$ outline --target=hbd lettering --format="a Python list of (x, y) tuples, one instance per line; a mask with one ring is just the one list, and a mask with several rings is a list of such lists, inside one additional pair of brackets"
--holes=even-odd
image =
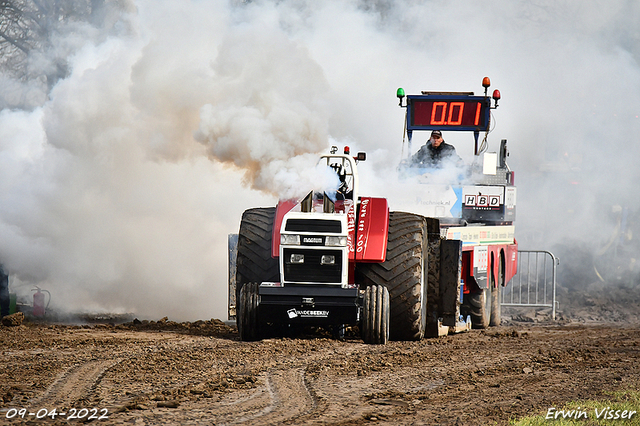
[[(589, 418), (587, 411), (582, 410), (579, 406), (577, 410), (557, 410), (553, 407), (548, 409), (545, 419), (585, 419)], [(594, 409), (595, 418), (598, 419), (608, 420), (625, 419), (631, 419), (636, 413), (636, 411), (624, 410), (615, 410), (607, 407), (600, 410)]]

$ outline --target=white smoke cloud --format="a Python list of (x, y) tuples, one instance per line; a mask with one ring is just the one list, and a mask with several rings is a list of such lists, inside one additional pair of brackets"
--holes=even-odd
[[(517, 228), (522, 240), (533, 230), (544, 245), (580, 236), (595, 242), (594, 221), (616, 203), (638, 209), (637, 190), (639, 142), (640, 37), (635, 28), (640, 16), (640, 7), (621, 0), (599, 5), (576, 1), (466, 3), (431, 1), (393, 4), (380, 2), (217, 2), (137, 0), (105, 30), (82, 25), (57, 36), (56, 47), (67, 54), (70, 74), (44, 96), (29, 95), (42, 103), (32, 111), (0, 111), (0, 254), (18, 291), (28, 295), (33, 284), (52, 291), (52, 304), (71, 310), (96, 309), (130, 311), (142, 316), (179, 319), (226, 318), (227, 233), (236, 232), (243, 209), (274, 205), (277, 198), (303, 195), (312, 184), (335, 185), (315, 167), (315, 154), (335, 143), (370, 153), (360, 168), (362, 195), (380, 195), (409, 146), (402, 146), (403, 109), (398, 108), (394, 90), (401, 85), (409, 94), (425, 90), (480, 90), (482, 77), (488, 75), (504, 97), (494, 115), (489, 151), (496, 151), (501, 138), (508, 138), (518, 191)], [(450, 133), (444, 135), (468, 164), (472, 159), (472, 136)], [(427, 135), (415, 134), (411, 153), (426, 141)]]
[(208, 103), (201, 108), (199, 128), (195, 135), (196, 139), (206, 145), (208, 154), (218, 161), (231, 163), (246, 171), (246, 179), (254, 188), (280, 195), (273, 179), (279, 167), (287, 167), (285, 163), (300, 155), (325, 149), (328, 143), (326, 94), (328, 89), (321, 67), (309, 57), (307, 50), (291, 40), (277, 27), (259, 22), (257, 25), (235, 28), (226, 35), (218, 50), (218, 55), (212, 65), (215, 75), (215, 86), (212, 96), (216, 103)]

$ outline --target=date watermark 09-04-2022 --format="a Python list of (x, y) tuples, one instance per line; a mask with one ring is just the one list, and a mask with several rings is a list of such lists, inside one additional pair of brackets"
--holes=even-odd
[(109, 418), (109, 413), (107, 408), (72, 408), (60, 410), (56, 408), (49, 409), (43, 408), (36, 410), (29, 410), (25, 408), (7, 408), (0, 410), (1, 411), (6, 411), (5, 418), (8, 419), (18, 418), (25, 419), (47, 419), (80, 420), (84, 421), (95, 420), (105, 420)]

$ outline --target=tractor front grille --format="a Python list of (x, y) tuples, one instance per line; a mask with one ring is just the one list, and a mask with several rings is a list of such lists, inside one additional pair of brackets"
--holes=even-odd
[(291, 232), (309, 232), (325, 234), (326, 233), (342, 233), (342, 226), (340, 220), (329, 220), (307, 219), (301, 219), (293, 218), (286, 221), (285, 230)]
[[(295, 248), (286, 248), (283, 250), (284, 280), (287, 282), (312, 283), (330, 283), (341, 284), (342, 276), (342, 250), (326, 250)], [(335, 257), (335, 263), (330, 265), (326, 265), (321, 264), (321, 259), (323, 255), (330, 255)], [(291, 263), (291, 259), (292, 255), (304, 255), (304, 263)]]

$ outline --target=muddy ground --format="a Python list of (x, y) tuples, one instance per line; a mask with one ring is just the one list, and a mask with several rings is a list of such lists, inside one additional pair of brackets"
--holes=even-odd
[[(606, 398), (609, 391), (640, 389), (640, 303), (630, 304), (611, 299), (612, 292), (595, 290), (590, 295), (568, 298), (555, 323), (542, 311), (507, 312), (504, 326), (415, 342), (392, 342), (384, 346), (365, 345), (355, 336), (339, 342), (321, 334), (308, 334), (295, 339), (274, 339), (257, 342), (240, 342), (235, 329), (219, 320), (177, 323), (165, 318), (157, 321), (131, 321), (120, 324), (92, 324), (78, 325), (25, 322), (18, 326), (0, 326), (2, 353), (0, 360), (1, 423), (65, 424), (73, 414), (108, 418), (94, 421), (104, 424), (331, 424), (504, 425), (511, 419), (543, 412), (573, 400)], [(58, 416), (36, 419), (55, 408)]]

